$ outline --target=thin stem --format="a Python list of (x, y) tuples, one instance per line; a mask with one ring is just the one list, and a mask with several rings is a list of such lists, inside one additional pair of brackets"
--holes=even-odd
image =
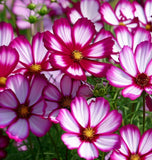
[(146, 92), (143, 92), (143, 134), (145, 130), (145, 102)]
[(42, 154), (43, 160), (45, 160), (45, 158), (42, 147), (39, 137), (36, 136), (38, 142), (40, 147), (40, 150)]

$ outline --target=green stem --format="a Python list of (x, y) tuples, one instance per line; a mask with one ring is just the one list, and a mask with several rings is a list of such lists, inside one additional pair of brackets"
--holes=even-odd
[(35, 158), (33, 150), (33, 145), (31, 140), (31, 136), (29, 136), (28, 139), (30, 147), (31, 155), (33, 160), (35, 160)]
[(145, 102), (146, 92), (144, 90), (143, 95), (143, 134), (145, 130)]
[(44, 155), (43, 150), (39, 137), (36, 136), (38, 142), (40, 147), (40, 150), (42, 154), (43, 160), (45, 160), (45, 156)]

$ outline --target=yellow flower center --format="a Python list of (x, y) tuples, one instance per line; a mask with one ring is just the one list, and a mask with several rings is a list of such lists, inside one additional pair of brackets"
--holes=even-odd
[(0, 86), (5, 86), (6, 84), (6, 82), (7, 78), (3, 77), (0, 77)]
[(149, 30), (147, 31), (151, 30), (151, 25), (149, 24), (147, 24), (145, 28), (147, 29), (145, 30)]
[(83, 138), (86, 140), (92, 140), (94, 138), (95, 132), (93, 129), (94, 128), (87, 127), (89, 128), (85, 128), (83, 132)]
[(124, 26), (126, 25), (122, 22), (120, 22), (119, 24), (120, 26)]
[(18, 112), (18, 116), (21, 118), (28, 118), (30, 114), (30, 112), (29, 107), (25, 105), (21, 105), (20, 107), (19, 105)]
[(61, 106), (64, 108), (70, 109), (71, 101), (73, 100), (68, 96), (66, 96), (62, 98), (61, 102)]
[(33, 64), (32, 66), (31, 64), (30, 71), (31, 72), (35, 72), (33, 73), (37, 72), (40, 72), (42, 68), (41, 69), (41, 65), (37, 64)]
[(133, 154), (135, 155), (131, 155), (130, 160), (140, 160), (140, 158), (138, 154)]
[(79, 51), (76, 50), (72, 52), (73, 56), (73, 57), (76, 61), (80, 61), (83, 57), (82, 53)]

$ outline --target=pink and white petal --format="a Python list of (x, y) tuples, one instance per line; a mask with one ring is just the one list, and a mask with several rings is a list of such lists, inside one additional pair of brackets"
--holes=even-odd
[(135, 60), (134, 54), (131, 48), (127, 46), (124, 46), (120, 53), (120, 58), (119, 56), (120, 60), (120, 63), (123, 69), (129, 74), (134, 77), (137, 75), (138, 69), (137, 71), (137, 66)]
[(112, 37), (107, 37), (109, 38), (104, 39), (93, 44), (89, 46), (89, 47), (82, 51), (83, 52), (83, 56), (89, 58), (107, 58), (112, 52), (112, 48), (114, 43), (112, 39), (110, 38)]
[(145, 15), (143, 7), (137, 2), (135, 1), (134, 0), (133, 5), (134, 5), (136, 10), (135, 11), (135, 16), (138, 17), (139, 21), (143, 23), (144, 24), (146, 24), (147, 20), (146, 19), (146, 15)]
[(37, 103), (32, 106), (32, 109), (31, 113), (37, 115), (41, 115), (42, 117), (45, 113), (45, 110), (46, 104), (44, 100), (43, 99), (41, 100)]
[(80, 19), (75, 23), (73, 27), (72, 34), (74, 41), (76, 50), (79, 50), (84, 47), (88, 45), (92, 40), (95, 33), (95, 27), (93, 23), (89, 20), (86, 18), (82, 18)]
[(31, 132), (35, 135), (39, 137), (44, 136), (49, 130), (51, 126), (51, 122), (47, 119), (44, 119), (39, 116), (32, 115), (29, 119), (29, 125)]
[(147, 31), (143, 28), (138, 27), (134, 35), (133, 48), (133, 50), (134, 52), (138, 44), (144, 41), (149, 41), (150, 43), (151, 39), (151, 36), (149, 31)]
[(92, 88), (88, 85), (84, 84), (80, 86), (77, 92), (77, 96), (79, 97), (83, 97), (87, 99), (91, 97), (93, 97), (93, 89), (90, 89)]
[[(82, 85), (81, 82), (81, 80), (73, 80), (73, 85), (71, 95), (72, 100), (76, 95), (77, 95), (78, 91)], [(88, 92), (87, 91), (87, 93), (88, 93)]]
[(152, 59), (148, 64), (146, 69), (145, 72), (147, 75), (148, 76), (152, 76)]
[(100, 8), (100, 12), (103, 20), (107, 23), (113, 25), (119, 25), (119, 22), (111, 6), (108, 2), (106, 2), (102, 4)]
[(60, 111), (59, 107), (58, 109), (53, 110), (49, 115), (49, 120), (53, 122), (54, 123), (59, 123), (59, 120), (58, 122), (57, 117)]
[(0, 24), (0, 46), (6, 45), (7, 47), (12, 40), (13, 40), (14, 36), (13, 28), (11, 24), (10, 23), (2, 22)]
[(70, 58), (71, 57), (63, 54), (51, 54), (50, 57), (50, 61), (52, 66), (55, 68), (63, 69), (70, 65), (72, 63), (72, 59)]
[(82, 59), (80, 62), (81, 65), (84, 70), (85, 70), (96, 77), (105, 77), (107, 72), (111, 65), (111, 64), (100, 62), (92, 60), (86, 59)]
[[(150, 85), (146, 87), (144, 89), (150, 96), (152, 93), (152, 85)], [(151, 78), (152, 78), (152, 77), (151, 76)]]
[(145, 42), (141, 42), (137, 47), (135, 53), (135, 57), (139, 72), (142, 73), (144, 73), (148, 64), (150, 61), (152, 57), (152, 44), (150, 42), (146, 41)]
[(76, 97), (71, 103), (71, 110), (72, 114), (77, 121), (82, 127), (86, 128), (88, 126), (89, 120), (89, 110), (87, 102), (85, 98), (81, 97)]
[(125, 155), (124, 155), (116, 151), (113, 151), (110, 157), (111, 160), (128, 160), (129, 155), (127, 158)]
[(80, 64), (75, 62), (72, 64), (65, 70), (67, 74), (71, 76), (71, 78), (77, 79), (80, 80), (86, 80), (86, 77), (83, 69), (82, 69)]
[(60, 123), (61, 128), (68, 132), (76, 133), (80, 133), (80, 130), (79, 125), (73, 116), (69, 111), (70, 110), (65, 109), (61, 109), (58, 115), (57, 119)]
[(90, 105), (89, 103), (90, 115), (90, 126), (93, 127), (94, 127), (100, 123), (105, 117), (108, 113), (110, 109), (110, 107), (109, 102), (102, 97), (97, 97), (95, 101), (91, 101)]
[(28, 123), (26, 119), (18, 119), (18, 120), (9, 126), (6, 132), (8, 134), (9, 138), (14, 139), (14, 140), (19, 142), (24, 140), (28, 137), (29, 133), (29, 128)]
[(123, 48), (125, 46), (130, 46), (128, 47), (132, 48), (133, 41), (133, 37), (131, 33), (132, 32), (129, 32), (128, 28), (124, 26), (118, 26), (115, 30), (116, 35), (117, 39), (118, 42), (121, 48)]
[(151, 160), (152, 158), (152, 152), (151, 152), (143, 157), (145, 158), (143, 159), (147, 160)]
[(12, 42), (11, 40), (10, 46), (16, 49), (19, 54), (19, 59), (21, 62), (26, 64), (29, 65), (33, 64), (32, 50), (31, 46), (29, 42), (24, 36), (22, 36), (15, 38)]
[(61, 80), (60, 85), (61, 91), (64, 97), (65, 96), (70, 96), (71, 94), (72, 89), (73, 85), (72, 80), (68, 75), (64, 75)]
[(38, 32), (34, 37), (33, 35), (32, 44), (32, 51), (33, 59), (34, 63), (41, 63), (46, 56), (47, 54), (47, 50), (44, 46), (43, 37), (44, 37), (44, 33), (40, 33)]
[(135, 100), (136, 99), (140, 96), (143, 91), (144, 90), (140, 88), (136, 85), (131, 85), (127, 87), (122, 90), (122, 95), (125, 97), (127, 97), (131, 99), (131, 100)]
[(31, 80), (30, 89), (29, 95), (28, 99), (29, 105), (30, 106), (37, 102), (42, 96), (42, 92), (45, 86), (47, 86), (48, 82), (46, 78), (47, 77), (45, 77), (42, 75), (37, 75)]
[(105, 133), (105, 134), (107, 133), (111, 133), (117, 130), (121, 124), (122, 120), (122, 115), (116, 110), (111, 111), (98, 125), (97, 128), (97, 134), (101, 134)]
[(114, 149), (119, 149), (120, 147), (120, 136), (116, 134), (112, 134), (108, 135), (99, 135), (99, 137), (95, 140), (94, 145), (95, 143), (96, 147), (100, 149), (101, 151), (106, 152), (110, 151)]
[(124, 87), (129, 85), (133, 83), (132, 77), (130, 76), (122, 70), (120, 68), (113, 66), (107, 71), (107, 80), (109, 80), (110, 84), (116, 87)]
[(18, 99), (21, 104), (25, 104), (24, 103), (29, 93), (29, 83), (28, 79), (24, 76), (20, 74), (16, 74), (16, 75), (11, 76), (7, 79), (6, 86), (8, 88), (12, 90)]
[(12, 109), (18, 108), (17, 107), (19, 104), (18, 99), (17, 101), (16, 97), (12, 91), (13, 90), (7, 89), (9, 90), (5, 90), (2, 92), (0, 92), (0, 107), (4, 107)]
[(0, 108), (0, 128), (3, 128), (9, 125), (15, 120), (17, 116), (15, 112), (14, 111), (10, 109)]
[(50, 101), (58, 102), (61, 98), (62, 97), (60, 92), (58, 88), (52, 84), (51, 83), (46, 87), (44, 88), (43, 95), (44, 98)]
[(144, 155), (150, 152), (151, 151), (152, 137), (152, 129), (150, 129), (145, 132), (144, 133), (141, 138), (139, 143), (138, 152), (140, 155)]
[(121, 145), (119, 149), (118, 150), (120, 153), (126, 156), (130, 155), (130, 152), (128, 147), (124, 140), (123, 140), (121, 136), (121, 142), (120, 140), (121, 144)]
[(120, 130), (120, 134), (124, 141), (128, 147), (131, 153), (132, 154), (136, 154), (137, 152), (140, 139), (140, 132), (138, 128), (134, 125), (129, 125), (122, 127)]
[(65, 18), (61, 18), (59, 19), (54, 22), (53, 29), (55, 35), (61, 38), (68, 48), (72, 48), (73, 47), (72, 44), (73, 46), (72, 40), (71, 27), (67, 19)]
[(98, 157), (99, 155), (98, 149), (96, 147), (93, 143), (88, 142), (85, 142), (81, 143), (81, 144), (78, 149), (78, 153), (80, 157), (88, 160), (92, 160)]
[(64, 133), (61, 137), (62, 140), (69, 150), (70, 149), (77, 149), (80, 145), (82, 143), (79, 136), (77, 134), (71, 133)]
[(0, 77), (7, 77), (15, 68), (19, 60), (19, 56), (16, 50), (10, 47), (6, 46), (1, 46), (0, 49), (0, 69), (1, 67), (0, 72)]
[(115, 8), (115, 12), (117, 17), (121, 20), (122, 17), (126, 19), (133, 19), (134, 18), (134, 14), (135, 8), (134, 7), (129, 1), (125, 0), (120, 0), (117, 4)]
[(152, 20), (152, 16), (151, 18), (152, 12), (152, 1), (151, 0), (147, 0), (145, 3), (145, 5), (144, 9), (146, 17), (148, 22), (151, 22)]
[(44, 45), (48, 50), (52, 51), (52, 50), (57, 52), (61, 52), (67, 54), (69, 53), (64, 51), (68, 51), (67, 50), (65, 46), (65, 43), (60, 39), (51, 33), (52, 32), (46, 31), (44, 34), (43, 42), (44, 40)]
[(78, 19), (82, 18), (82, 17), (79, 12), (75, 9), (74, 8), (70, 8), (68, 11), (67, 15), (69, 18), (72, 24), (75, 24)]
[(80, 3), (80, 7), (82, 15), (85, 17), (86, 17), (93, 22), (99, 21), (101, 18), (101, 16), (98, 11), (100, 6), (100, 4), (98, 0), (88, 0), (90, 1), (86, 0), (82, 0)]

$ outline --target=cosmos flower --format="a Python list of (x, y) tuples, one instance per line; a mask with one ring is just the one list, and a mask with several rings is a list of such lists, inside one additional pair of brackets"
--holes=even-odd
[(135, 8), (134, 5), (133, 5), (127, 0), (120, 0), (116, 5), (114, 11), (113, 9), (109, 3), (107, 2), (103, 3), (100, 8), (100, 12), (102, 17), (102, 20), (109, 24), (110, 25), (114, 26), (118, 26), (121, 25), (126, 26), (131, 29), (134, 28), (136, 28), (138, 25), (138, 21), (135, 17), (134, 12), (135, 12)]
[(58, 114), (62, 108), (66, 108), (70, 110), (70, 105), (72, 100), (77, 96), (82, 96), (86, 98), (86, 99), (92, 97), (93, 93), (88, 85), (84, 84), (82, 84), (80, 80), (76, 80), (72, 79), (68, 76), (67, 75), (63, 75), (60, 81), (60, 86), (58, 87), (56, 87), (56, 85), (50, 83), (47, 87), (45, 87), (43, 92), (43, 96), (47, 104), (46, 111), (46, 115), (47, 117), (49, 113), (49, 118), (52, 122), (57, 123), (59, 122), (56, 118)]
[(113, 86), (120, 88), (124, 88), (122, 91), (122, 95), (131, 99), (132, 100), (133, 100), (139, 97), (143, 91), (145, 91), (149, 94), (152, 94), (152, 78), (151, 80), (152, 74), (152, 45), (150, 42), (146, 41), (139, 43), (135, 50), (135, 54), (133, 51), (130, 47), (126, 46), (124, 47), (120, 53), (120, 64), (122, 68), (123, 69), (113, 66), (108, 70), (107, 75), (107, 80), (109, 80), (110, 84)]
[(6, 83), (7, 89), (0, 93), (0, 128), (1, 128), (7, 127), (6, 133), (8, 134), (9, 138), (13, 139), (17, 141), (21, 141), (25, 140), (28, 136), (30, 131), (35, 135), (39, 137), (44, 136), (49, 129), (50, 129), (51, 123), (49, 120), (43, 118), (43, 117), (45, 110), (46, 105), (44, 100), (42, 98), (42, 92), (43, 88), (47, 85), (47, 81), (43, 76), (39, 75), (35, 76), (29, 83), (29, 81), (25, 76), (20, 74), (15, 74), (17, 75), (10, 76), (7, 81)]
[(18, 51), (19, 55), (19, 62), (17, 66), (17, 71), (15, 72), (22, 72), (27, 75), (31, 75), (44, 72), (43, 73), (45, 74), (46, 72), (44, 71), (48, 71), (51, 67), (49, 62), (48, 59), (49, 54), (44, 46), (43, 42), (43, 38), (44, 34), (38, 32), (34, 37), (33, 35), (32, 44), (30, 44), (28, 40), (23, 36), (20, 36), (14, 39), (10, 44), (10, 46), (14, 48)]
[(139, 3), (134, 1), (133, 4), (136, 10), (135, 11), (135, 16), (138, 17), (139, 23), (140, 21), (140, 26), (144, 27), (146, 30), (151, 31), (152, 31), (152, 15), (151, 10), (152, 4), (152, 0), (146, 0), (144, 6), (144, 7), (139, 4)]
[(8, 46), (1, 46), (0, 49), (0, 90), (4, 90), (6, 86), (6, 82), (8, 77), (12, 74), (13, 70), (15, 69), (17, 64), (18, 64), (19, 58), (19, 56), (16, 50)]
[(61, 138), (64, 143), (67, 147), (69, 149), (78, 149), (78, 153), (81, 158), (84, 158), (88, 160), (92, 160), (98, 157), (99, 155), (98, 149), (99, 149), (104, 152), (107, 152), (115, 148), (119, 148), (119, 135), (112, 133), (117, 130), (121, 123), (122, 119), (122, 117), (120, 113), (119, 114), (117, 110), (114, 110), (110, 112), (110, 107), (108, 101), (101, 97), (97, 97), (95, 101), (92, 100), (88, 105), (86, 100), (82, 97), (76, 97), (71, 103), (71, 113), (69, 110), (65, 109), (61, 109), (61, 110), (57, 118), (59, 120), (61, 128), (67, 132), (63, 134)]
[(141, 136), (139, 128), (134, 125), (125, 125), (127, 126), (123, 126), (120, 130), (121, 140), (121, 147), (118, 149), (114, 150), (112, 154), (111, 155), (110, 160), (151, 160), (152, 158), (152, 152), (151, 148), (152, 140), (152, 129), (150, 129), (143, 133), (143, 135)]
[(99, 12), (100, 4), (99, 0), (81, 0), (80, 3), (78, 1), (76, 4), (75, 3), (73, 7), (68, 10), (67, 15), (69, 18), (72, 24), (76, 23), (76, 21), (80, 18), (85, 17), (92, 21), (94, 24), (97, 31), (99, 31), (103, 26), (103, 22), (101, 20), (101, 16)]
[(92, 22), (86, 18), (82, 18), (80, 19), (71, 27), (67, 20), (67, 19), (62, 18), (60, 19), (55, 21), (54, 23), (53, 30), (54, 34), (48, 31), (45, 32), (44, 39), (44, 44), (50, 53), (51, 52), (50, 58), (50, 62), (53, 67), (61, 70), (73, 78), (82, 80), (86, 80), (86, 72), (91, 74), (97, 77), (100, 77), (105, 76), (105, 73), (109, 67), (109, 64), (97, 61), (97, 60), (107, 57), (111, 54), (112, 50), (113, 42), (110, 38), (105, 39), (96, 43), (90, 44), (93, 39), (95, 32), (95, 28)]

